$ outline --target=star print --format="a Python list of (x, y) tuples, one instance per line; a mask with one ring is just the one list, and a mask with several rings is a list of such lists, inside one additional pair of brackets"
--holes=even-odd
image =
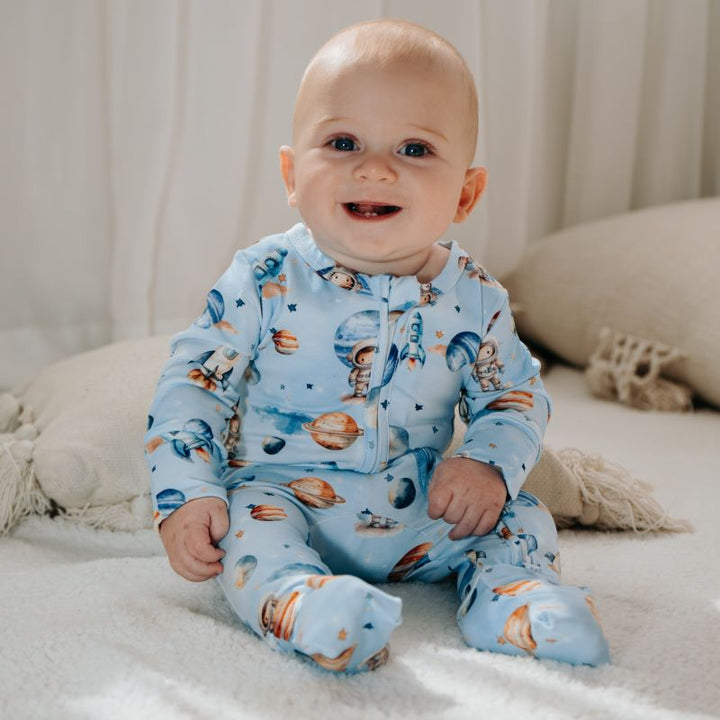
[(286, 282), (286, 276), (284, 273), (280, 273), (282, 274), (278, 275), (278, 281), (283, 283)]
[(315, 386), (311, 383), (307, 383), (306, 385), (306, 389), (312, 390), (314, 387)]
[(277, 331), (277, 329), (273, 327), (271, 327), (270, 329), (269, 327), (269, 332), (274, 335)]
[(255, 508), (256, 506), (256, 505), (251, 503), (251, 504), (245, 506), (247, 510), (248, 509), (251, 510)]
[(239, 308), (245, 305), (245, 303), (241, 298), (237, 298), (235, 302), (237, 308)]
[(394, 478), (394, 476), (389, 473), (385, 476), (385, 479), (389, 482), (393, 480)]
[(346, 639), (347, 637), (347, 632), (345, 629), (341, 629), (338, 633), (338, 639), (342, 641)]
[(286, 388), (287, 387), (283, 384), (281, 384), (280, 387), (281, 390), (285, 390)]
[(297, 311), (297, 304), (293, 303), (287, 305), (288, 309), (290, 312), (294, 312)]
[(455, 308), (456, 312), (459, 313), (460, 313), (461, 309), (459, 305), (456, 305)]
[(439, 431), (437, 427), (436, 426), (432, 426), (432, 429), (433, 433), (437, 433)]
[(435, 332), (435, 335), (437, 339), (441, 339), (444, 335), (444, 332), (440, 330)]
[(286, 549), (290, 549), (290, 545), (286, 544), (285, 544), (282, 546)]
[(152, 468), (151, 472), (155, 472), (156, 471), (156, 467), (158, 466), (154, 465)]
[(415, 409), (416, 411), (420, 411), (423, 410), (423, 405), (415, 403)]
[(243, 530), (239, 530), (235, 535), (235, 536), (237, 539), (241, 539), (243, 537), (244, 533), (244, 531)]
[(386, 411), (389, 404), (390, 403), (386, 400), (385, 400), (381, 402), (381, 405)]
[(371, 630), (374, 629), (373, 623), (369, 622), (362, 627), (365, 629)]

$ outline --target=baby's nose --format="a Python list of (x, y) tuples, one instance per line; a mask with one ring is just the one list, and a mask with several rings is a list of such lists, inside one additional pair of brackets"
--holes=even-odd
[(355, 178), (360, 181), (387, 182), (394, 182), (397, 178), (396, 172), (388, 161), (376, 155), (368, 155), (361, 160), (355, 169), (354, 174)]

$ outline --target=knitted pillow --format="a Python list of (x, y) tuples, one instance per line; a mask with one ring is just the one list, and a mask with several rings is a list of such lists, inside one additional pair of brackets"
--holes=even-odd
[(565, 229), (530, 246), (514, 271), (502, 280), (517, 306), (516, 318), (519, 331), (525, 340), (542, 346), (569, 362), (584, 368), (599, 344), (603, 327), (620, 337), (624, 336), (674, 349), (677, 359), (663, 367), (664, 376), (690, 386), (703, 399), (720, 407), (720, 281), (720, 199), (714, 198), (646, 209)]
[[(26, 514), (54, 510), (92, 526), (131, 531), (153, 526), (148, 473), (143, 453), (143, 439), (149, 406), (160, 371), (169, 351), (169, 337), (158, 337), (114, 344), (52, 364), (11, 394), (0, 395), (0, 535)], [(640, 485), (621, 470), (597, 457), (570, 450), (556, 454), (546, 448), (524, 487), (540, 497), (561, 524), (590, 524), (597, 528), (679, 529)]]

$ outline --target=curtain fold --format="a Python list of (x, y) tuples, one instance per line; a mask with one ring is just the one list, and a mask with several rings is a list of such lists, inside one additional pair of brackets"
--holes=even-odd
[(476, 76), (481, 99), (477, 162), (489, 168), (488, 193), (469, 221), (450, 232), (497, 276), (511, 269), (531, 242), (562, 227), (637, 208), (720, 193), (720, 0), (453, 0), (452, 9), (434, 0), (378, 0), (372, 3), (276, 0), (154, 0), (150, 4), (118, 0), (0, 0), (0, 163), (0, 240), (3, 246), (0, 267), (0, 387), (7, 387), (53, 360), (112, 341), (179, 329), (202, 310), (205, 293), (237, 249), (292, 225), (298, 217), (286, 204), (278, 169), (277, 147), (291, 141), (291, 113), (296, 88), (308, 58), (331, 33), (352, 22), (382, 16), (404, 17), (436, 29), (460, 49)]

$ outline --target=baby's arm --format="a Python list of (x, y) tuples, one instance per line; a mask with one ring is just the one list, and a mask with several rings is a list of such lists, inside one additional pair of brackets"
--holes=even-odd
[(161, 522), (159, 530), (160, 535), (171, 565), (176, 572), (188, 580), (196, 582), (204, 581), (221, 573), (223, 568), (220, 559), (226, 554), (216, 546), (230, 528), (226, 504), (220, 499), (212, 497), (192, 500), (182, 506)]
[(463, 444), (454, 456), (441, 462), (436, 469), (429, 491), (429, 514), (431, 518), (441, 517), (455, 527), (449, 536), (453, 539), (486, 534), (494, 529), (506, 500), (515, 498), (539, 456), (550, 409), (550, 402), (539, 376), (539, 365), (518, 338), (505, 290), (500, 287), (482, 286), (482, 317), (478, 329), (483, 340), (491, 339), (498, 344), (494, 365), (503, 372), (495, 378), (495, 382), (481, 381), (482, 375), (469, 367), (465, 367), (464, 400), (468, 426)]

